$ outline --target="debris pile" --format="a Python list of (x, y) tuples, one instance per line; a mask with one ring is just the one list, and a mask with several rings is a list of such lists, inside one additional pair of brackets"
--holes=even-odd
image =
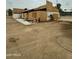
[(24, 25), (31, 25), (33, 23), (26, 21), (24, 20), (26, 19), (16, 19), (16, 21), (17, 21)]

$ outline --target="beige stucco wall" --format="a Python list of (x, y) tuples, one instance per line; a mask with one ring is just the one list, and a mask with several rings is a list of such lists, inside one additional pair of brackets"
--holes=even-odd
[(22, 17), (23, 19), (27, 19), (28, 18), (28, 14), (26, 13), (22, 13)]
[(28, 20), (32, 20), (32, 12), (31, 12), (29, 13), (28, 14)]
[(33, 12), (29, 12), (28, 15), (28, 20), (34, 20), (35, 18), (34, 13), (36, 13), (34, 10)]
[(24, 20), (26, 16), (25, 13), (22, 13), (22, 17)]
[(47, 12), (53, 13), (52, 14), (54, 18), (55, 19), (59, 19), (60, 17), (59, 10), (55, 7), (52, 6), (54, 5), (50, 2), (47, 2), (46, 6), (47, 4)]
[(41, 18), (40, 19), (40, 21), (47, 21), (47, 12), (45, 11), (37, 11), (37, 19)]
[(46, 7), (46, 11), (32, 11), (27, 13), (29, 14), (25, 13), (24, 14), (23, 18), (28, 18), (28, 20), (30, 20), (39, 19), (39, 17), (41, 21), (47, 21), (48, 16), (47, 13), (48, 12), (52, 13), (53, 17), (57, 19), (61, 18), (60, 17), (60, 15), (58, 10), (55, 6), (54, 8), (53, 5), (51, 2), (47, 2), (45, 6)]
[(23, 13), (23, 16), (21, 16), (25, 19), (28, 18), (28, 20), (32, 20), (37, 19), (37, 21), (40, 17), (40, 21), (47, 21), (47, 12), (45, 11), (31, 11), (33, 12), (29, 12), (27, 15), (27, 13)]

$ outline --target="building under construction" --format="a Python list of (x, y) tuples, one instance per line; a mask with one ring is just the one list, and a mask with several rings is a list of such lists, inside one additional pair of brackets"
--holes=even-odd
[(44, 21), (57, 20), (60, 18), (60, 15), (58, 10), (57, 7), (53, 6), (52, 2), (46, 1), (46, 4), (38, 7), (39, 8), (36, 8), (24, 11), (23, 13), (22, 11), (22, 18), (26, 19), (27, 20), (35, 20), (35, 19), (40, 21)]

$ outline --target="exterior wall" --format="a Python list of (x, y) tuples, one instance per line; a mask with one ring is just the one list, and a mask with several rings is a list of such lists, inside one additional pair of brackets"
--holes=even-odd
[(16, 19), (17, 19), (21, 18), (21, 14), (13, 14), (13, 18)]
[(28, 19), (28, 13), (22, 13), (22, 18), (24, 19)]
[(23, 17), (22, 18), (30, 20), (38, 19), (36, 20), (40, 19), (40, 21), (48, 21), (48, 15), (49, 17), (48, 13), (52, 15), (56, 21), (56, 19), (59, 19), (60, 15), (59, 17), (59, 12), (54, 12), (42, 11), (31, 11), (33, 12), (29, 12), (27, 15), (27, 13), (23, 13)]
[(22, 17), (24, 20), (24, 13), (22, 13)]
[(51, 2), (47, 1), (46, 7), (47, 9), (47, 11), (54, 12), (59, 12), (59, 11), (56, 7), (55, 8)]
[(47, 6), (47, 11), (53, 12), (52, 11), (52, 3), (48, 1), (47, 0), (46, 8)]
[(21, 14), (24, 10), (25, 9), (13, 8), (13, 14)]
[(55, 19), (59, 19), (60, 17), (60, 16), (59, 12), (53, 12), (53, 15)]
[(50, 20), (50, 17), (48, 16), (52, 15), (55, 21), (56, 20), (60, 18), (59, 12), (47, 12), (47, 20)]
[(53, 14), (53, 16), (54, 20), (58, 20), (60, 18), (58, 14)]
[(36, 16), (35, 13), (37, 12), (32, 11), (34, 12), (24, 13), (22, 14), (22, 18), (29, 20), (33, 20)]
[(55, 14), (53, 11), (53, 16), (55, 20), (60, 19), (60, 15), (59, 12), (55, 12)]
[(45, 11), (37, 11), (37, 19), (41, 18), (40, 19), (40, 21), (47, 21), (47, 12)]
[(59, 12), (57, 8), (52, 6), (52, 3), (47, 1), (47, 12), (50, 12), (54, 19), (55, 20), (60, 18), (60, 16)]
[[(40, 18), (40, 21), (48, 21), (48, 12), (51, 13), (51, 14), (55, 20), (59, 19), (60, 17), (60, 15), (58, 9), (55, 7), (53, 7), (51, 2), (47, 1), (46, 3), (47, 4), (42, 7), (40, 7), (40, 8), (44, 8), (43, 7), (47, 9), (46, 11), (33, 11), (26, 13), (22, 13), (24, 14), (23, 18), (28, 18), (28, 20), (32, 20), (36, 19), (39, 20)], [(38, 9), (39, 9), (39, 8), (38, 8)]]
[(29, 12), (27, 15), (27, 13), (23, 13), (23, 14), (22, 18), (27, 19), (27, 17), (29, 21), (30, 20), (38, 19), (36, 20), (40, 19), (40, 21), (47, 21), (47, 12), (45, 11), (31, 11), (33, 12)]
[(32, 12), (31, 12), (29, 13), (28, 14), (28, 20), (32, 20)]
[(17, 19), (18, 18), (22, 18), (23, 16), (22, 17), (22, 13), (24, 10), (25, 9), (13, 8), (13, 18)]
[(29, 12), (28, 15), (28, 20), (33, 20), (35, 18), (34, 15), (35, 12)]
[(28, 18), (27, 17), (27, 13), (24, 13), (24, 19)]

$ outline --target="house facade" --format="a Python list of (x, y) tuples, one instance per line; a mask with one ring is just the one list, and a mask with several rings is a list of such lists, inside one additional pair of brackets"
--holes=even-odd
[[(36, 19), (36, 20), (40, 20), (40, 21), (50, 21), (51, 20), (51, 17), (53, 20), (58, 20), (60, 18), (60, 15), (58, 9), (56, 7), (53, 6), (53, 4), (50, 2), (49, 1), (46, 1), (46, 4), (34, 9), (31, 9), (31, 10), (27, 10), (22, 13), (22, 18), (26, 19), (26, 20), (35, 20)], [(53, 17), (53, 18), (52, 18)]]
[(25, 9), (13, 8), (13, 18), (17, 19), (18, 18), (22, 18), (22, 13), (24, 10)]

